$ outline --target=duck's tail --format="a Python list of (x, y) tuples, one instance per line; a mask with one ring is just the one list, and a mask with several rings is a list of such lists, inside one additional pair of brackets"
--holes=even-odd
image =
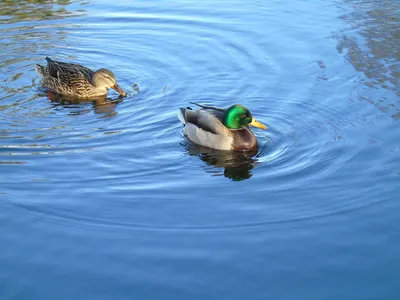
[(185, 125), (186, 125), (185, 112), (186, 109), (184, 108), (180, 108), (178, 112), (178, 119)]

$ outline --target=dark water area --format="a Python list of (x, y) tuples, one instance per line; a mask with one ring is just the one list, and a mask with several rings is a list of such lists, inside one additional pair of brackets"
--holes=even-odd
[[(314, 299), (337, 300), (400, 299), (400, 248), (400, 1), (359, 0), (282, 2), (278, 1), (74, 1), (8, 1), (0, 2), (0, 293), (0, 299)], [(270, 127), (267, 131), (253, 130), (259, 142), (258, 152), (246, 154), (214, 151), (187, 143), (177, 116), (178, 107), (187, 107), (191, 101), (226, 107), (237, 102), (248, 107), (256, 118)], [(82, 64), (93, 69), (108, 68), (114, 72), (127, 97), (121, 98), (111, 89), (106, 99), (86, 102), (52, 98), (42, 88), (34, 65), (45, 64), (45, 56), (58, 60)]]

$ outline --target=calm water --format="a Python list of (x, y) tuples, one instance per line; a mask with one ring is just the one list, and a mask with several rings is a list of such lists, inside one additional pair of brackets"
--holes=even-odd
[[(215, 1), (61, 1), (2, 1), (0, 5), (0, 246), (0, 299), (282, 299), (333, 300), (400, 299), (400, 248), (400, 62), (399, 1), (346, 0), (336, 1)], [(268, 131), (254, 130), (261, 147), (255, 156), (240, 156), (201, 149), (186, 142), (176, 115), (179, 106), (187, 106), (190, 100), (225, 107), (235, 103), (246, 105), (260, 121), (269, 125)], [(83, 64), (94, 69), (104, 67), (113, 70), (121, 86), (129, 94), (122, 100), (112, 89), (106, 101), (82, 103), (50, 100), (40, 86), (40, 80), (34, 70), (36, 63), (44, 64), (45, 57)]]

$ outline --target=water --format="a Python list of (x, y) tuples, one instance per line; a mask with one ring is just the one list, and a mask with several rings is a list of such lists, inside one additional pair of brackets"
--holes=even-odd
[[(363, 0), (282, 2), (278, 1), (108, 1), (5, 1), (1, 3), (0, 126), (0, 299), (363, 299), (398, 299), (400, 269), (399, 250), (400, 109), (399, 2)], [(176, 114), (179, 107), (188, 105), (190, 100), (225, 107), (238, 103), (247, 106), (256, 118), (270, 127), (267, 131), (254, 130), (261, 146), (252, 157), (202, 149), (186, 142)], [(44, 64), (46, 56), (60, 60), (79, 63), (94, 69), (110, 68), (128, 94), (123, 100), (111, 89), (106, 101), (72, 102), (51, 100), (40, 87), (40, 79), (34, 70), (36, 63)]]

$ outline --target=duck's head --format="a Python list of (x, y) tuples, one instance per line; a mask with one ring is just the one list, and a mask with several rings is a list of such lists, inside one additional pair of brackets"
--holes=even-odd
[(120, 95), (125, 96), (126, 94), (123, 90), (123, 89), (119, 87), (115, 78), (114, 74), (110, 70), (104, 69), (100, 69), (95, 72), (94, 73), (92, 77), (92, 83), (95, 87), (100, 88), (107, 88), (105, 89), (111, 88), (117, 91)]
[(226, 127), (230, 129), (238, 129), (246, 127), (250, 125), (262, 129), (267, 129), (267, 126), (259, 122), (255, 119), (247, 108), (241, 105), (235, 104), (226, 110), (223, 118), (223, 122)]

